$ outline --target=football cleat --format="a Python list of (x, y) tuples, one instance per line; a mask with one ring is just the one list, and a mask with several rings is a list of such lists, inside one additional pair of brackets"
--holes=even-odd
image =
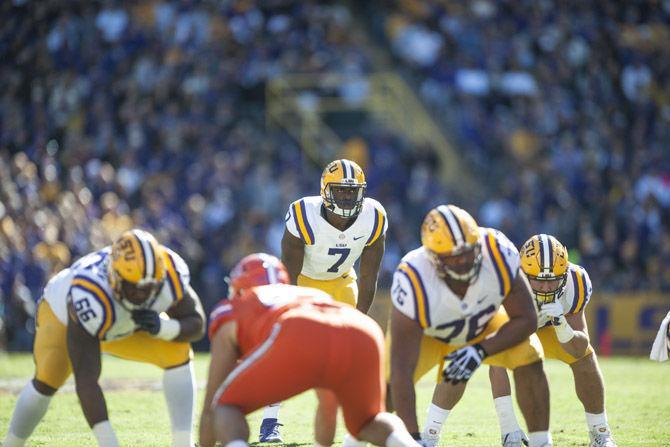
[(538, 304), (552, 303), (560, 296), (564, 289), (567, 281), (568, 261), (568, 252), (566, 247), (553, 236), (545, 234), (540, 234), (533, 236), (524, 243), (520, 251), (521, 267), (529, 280)]
[(259, 442), (268, 443), (282, 443), (283, 441), (279, 432), (279, 427), (283, 425), (279, 423), (276, 418), (268, 418), (263, 420), (260, 427)]
[(513, 432), (505, 434), (501, 436), (502, 446), (505, 447), (521, 447), (529, 445), (529, 440), (525, 434), (522, 430), (518, 430)]
[(468, 212), (453, 205), (440, 205), (429, 212), (424, 219), (421, 229), (421, 243), (428, 253), (439, 275), (444, 278), (449, 277), (456, 280), (472, 282), (478, 275), (482, 262), (481, 245), (479, 238), (479, 228), (476, 222)]
[(435, 437), (428, 436), (422, 435), (422, 439), (418, 442), (419, 445), (423, 447), (436, 447), (438, 444), (439, 440), (439, 436)]
[(617, 447), (608, 429), (603, 426), (600, 430), (596, 429), (589, 431), (590, 441), (589, 447)]

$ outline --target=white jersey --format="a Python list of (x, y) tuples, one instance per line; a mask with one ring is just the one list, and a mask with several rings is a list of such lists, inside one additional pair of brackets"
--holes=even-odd
[(512, 284), (519, 272), (520, 258), (516, 247), (499, 231), (480, 227), (480, 239), (482, 254), (482, 262), (479, 274), (462, 299), (452, 291), (440, 276), (424, 246), (414, 250), (403, 257), (394, 275), (391, 296), (394, 307), (408, 317), (417, 321), (423, 329), (425, 335), (433, 337), (451, 345), (463, 345), (483, 332), (491, 318), (495, 315), (504, 299), (510, 292)]
[(364, 248), (371, 245), (386, 233), (388, 225), (385, 211), (382, 205), (374, 199), (364, 198), (361, 211), (352, 225), (343, 231), (332, 226), (322, 215), (323, 200), (319, 195), (304, 198), (292, 203), (285, 218), (287, 230), (293, 235), (300, 238), (305, 244), (305, 252), (301, 274), (310, 278), (318, 280), (331, 280), (341, 277), (350, 271), (356, 261), (361, 255)]
[[(110, 260), (111, 246), (101, 250), (88, 254), (54, 276), (47, 284), (44, 290), (44, 298), (49, 304), (59, 321), (67, 325), (68, 319), (67, 304), (71, 301), (78, 320), (87, 332), (101, 340), (108, 341), (118, 339), (133, 334), (137, 328), (129, 312), (113, 298), (113, 292), (109, 283), (108, 270)], [(148, 308), (159, 313), (167, 311), (171, 306), (182, 299), (190, 280), (190, 274), (187, 266), (183, 259), (173, 251), (166, 249), (165, 263), (166, 267), (166, 278), (162, 287)]]
[[(558, 298), (558, 302), (562, 305), (564, 315), (574, 315), (584, 310), (592, 295), (592, 284), (588, 274), (584, 268), (575, 264), (569, 263), (565, 288)], [(549, 324), (550, 317), (539, 318), (539, 307), (538, 310), (538, 327), (543, 327)]]

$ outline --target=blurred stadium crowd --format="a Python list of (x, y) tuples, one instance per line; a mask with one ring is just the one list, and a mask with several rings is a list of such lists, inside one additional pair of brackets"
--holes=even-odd
[(342, 154), (357, 159), (367, 172), (368, 194), (386, 206), (390, 221), (381, 285), (386, 286), (400, 256), (418, 244), (419, 223), (430, 206), (459, 198), (483, 225), (500, 228), (518, 244), (537, 231), (555, 234), (568, 246), (572, 257), (588, 268), (597, 290), (670, 290), (670, 43), (668, 2), (603, 3), (538, 1), (410, 1), (349, 3), (281, 0), (64, 2), (16, 0), (0, 4), (0, 197), (0, 330), (11, 349), (31, 349), (32, 310), (48, 277), (83, 254), (105, 245), (130, 226), (144, 227), (188, 260), (194, 285), (208, 308), (225, 292), (224, 276), (241, 255), (262, 250), (278, 254), (286, 208), (297, 197), (317, 194), (321, 167), (309, 161), (289, 135), (264, 123), (264, 86), (267, 80), (289, 72), (363, 74), (378, 69), (352, 29), (369, 31), (380, 47), (392, 53), (393, 67), (411, 80), (449, 134), (488, 194), (478, 202), (440, 187), (437, 157), (430, 147), (416, 148), (390, 130), (372, 126), (346, 146)]

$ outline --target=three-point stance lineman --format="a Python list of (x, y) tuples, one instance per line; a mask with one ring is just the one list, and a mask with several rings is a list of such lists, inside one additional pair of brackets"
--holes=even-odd
[(375, 321), (349, 306), (333, 301), (329, 295), (316, 289), (289, 285), (288, 273), (282, 263), (275, 257), (260, 253), (247, 256), (231, 271), (229, 300), (222, 301), (212, 312), (210, 318), (211, 361), (200, 428), (200, 446), (211, 447), (217, 440), (227, 447), (246, 447), (250, 431), (244, 416), (269, 403), (286, 399), (312, 388), (327, 389), (335, 395), (341, 405), (347, 430), (361, 439), (385, 447), (418, 447), (398, 418), (384, 411), (383, 334)]
[(442, 423), (464, 392), (466, 383), (482, 362), (513, 369), (518, 389), (517, 397), (530, 431), (531, 446), (550, 446), (549, 421), (549, 390), (542, 363), (542, 350), (536, 335), (537, 318), (527, 280), (519, 271), (519, 254), (513, 244), (500, 232), (480, 227), (466, 211), (452, 205), (442, 205), (430, 211), (424, 220), (421, 230), (422, 246), (404, 256), (395, 274), (392, 287), (391, 352), (390, 385), (397, 414), (418, 438), (414, 383), (446, 357), (450, 361), (443, 373), (444, 383), (437, 384), (422, 441), (426, 444), (436, 445)]
[(3, 447), (22, 446), (45, 414), (52, 396), (63, 385), (70, 374), (74, 372), (76, 389), (84, 414), (100, 446), (117, 446), (118, 442), (108, 418), (106, 403), (98, 381), (101, 371), (101, 351), (123, 358), (153, 364), (164, 370), (163, 386), (171, 421), (173, 446), (192, 446), (192, 431), (195, 385), (191, 361), (192, 354), (190, 342), (201, 338), (204, 333), (204, 316), (198, 296), (189, 285), (190, 274), (187, 266), (179, 255), (158, 243), (153, 236), (143, 230), (132, 230), (125, 233), (112, 245), (84, 257), (52, 278), (45, 287), (43, 297), (39, 304), (36, 320), (37, 328), (34, 348), (35, 376), (20, 393)]

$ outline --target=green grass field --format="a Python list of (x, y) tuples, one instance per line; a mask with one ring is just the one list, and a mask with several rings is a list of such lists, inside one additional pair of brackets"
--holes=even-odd
[[(600, 359), (607, 387), (607, 407), (610, 423), (619, 446), (670, 446), (670, 372), (669, 365), (653, 363), (643, 358)], [(122, 446), (166, 446), (171, 443), (167, 411), (160, 388), (161, 372), (153, 367), (105, 357), (102, 378), (111, 420)], [(485, 369), (481, 369), (473, 378), (463, 399), (450, 416), (443, 433), (441, 446), (499, 446), (499, 432)], [(551, 388), (551, 427), (556, 446), (588, 446), (583, 410), (574, 393), (571, 372), (567, 366), (549, 360), (546, 364)], [(56, 395), (45, 418), (35, 432), (29, 445), (50, 446), (81, 446), (96, 445), (87, 426), (76, 397), (70, 385)], [(28, 355), (0, 355), (0, 437), (4, 437), (18, 392), (33, 372), (32, 356)], [(312, 445), (313, 417), (316, 402), (312, 391), (285, 402), (280, 415), (284, 425), (282, 434), (288, 445)], [(421, 422), (431, 397), (433, 384), (427, 378), (418, 385), (418, 412)], [(196, 359), (196, 373), (200, 389), (198, 411), (203, 395), (202, 388), (206, 380), (207, 355), (199, 355)], [(252, 435), (251, 441), (255, 441), (261, 413), (257, 412), (250, 416)], [(340, 420), (337, 442), (341, 442), (344, 431)]]

